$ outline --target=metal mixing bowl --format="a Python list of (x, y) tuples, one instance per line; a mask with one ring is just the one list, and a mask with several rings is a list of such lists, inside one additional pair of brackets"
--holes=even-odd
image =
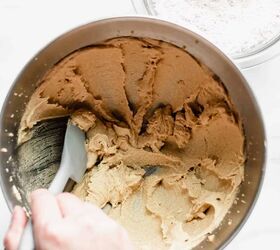
[(98, 43), (108, 39), (123, 36), (146, 37), (163, 40), (184, 48), (218, 75), (226, 87), (240, 115), (243, 124), (246, 137), (246, 151), (247, 157), (245, 169), (245, 179), (242, 185), (238, 196), (239, 202), (233, 205), (230, 212), (219, 227), (214, 231), (215, 237), (214, 241), (204, 240), (197, 248), (213, 249), (222, 248), (227, 245), (240, 229), (248, 217), (253, 208), (260, 190), (264, 174), (265, 164), (265, 153), (266, 149), (263, 121), (255, 99), (246, 81), (237, 67), (219, 50), (205, 39), (186, 29), (171, 23), (152, 18), (142, 17), (119, 17), (101, 20), (79, 27), (63, 35), (48, 45), (32, 58), (16, 79), (7, 96), (1, 112), (0, 123), (0, 160), (1, 186), (10, 210), (17, 204), (26, 206), (26, 198), (16, 191), (21, 187), (16, 177), (19, 168), (11, 163), (16, 146), (16, 136), (19, 124), (27, 102), (34, 91), (40, 78), (61, 59), (72, 52), (83, 47)]

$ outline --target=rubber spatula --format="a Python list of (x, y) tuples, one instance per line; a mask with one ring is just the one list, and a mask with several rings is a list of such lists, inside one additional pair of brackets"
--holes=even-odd
[[(69, 121), (66, 130), (63, 149), (61, 161), (60, 166), (48, 190), (55, 195), (63, 192), (65, 186), (69, 179), (69, 178), (76, 182), (80, 182), (86, 170), (87, 155), (85, 148), (85, 133), (77, 127), (72, 124)], [(31, 250), (35, 249), (32, 227), (32, 222), (29, 220), (22, 236), (19, 248), (21, 250)]]

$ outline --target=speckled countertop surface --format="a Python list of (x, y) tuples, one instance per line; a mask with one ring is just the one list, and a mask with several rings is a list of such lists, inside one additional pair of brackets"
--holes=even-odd
[[(47, 43), (62, 33), (78, 25), (103, 17), (114, 15), (125, 15), (134, 14), (134, 10), (131, 4), (130, 0), (106, 0), (100, 1), (84, 0), (77, 4), (77, 1), (69, 0), (62, 0), (58, 1), (54, 0), (45, 1), (27, 0), (0, 0), (0, 107), (2, 107), (3, 102), (11, 84), (19, 72), (28, 60), (42, 47)], [(280, 61), (280, 56), (279, 56), (263, 64), (249, 69), (242, 70), (256, 96), (264, 116), (268, 140), (268, 157), (266, 174), (262, 191), (256, 206), (251, 216), (241, 231), (226, 249), (232, 250), (237, 249), (245, 250), (250, 249), (276, 249), (279, 244), (280, 228), (279, 217), (277, 213), (280, 206), (280, 119), (280, 83), (279, 79)], [(7, 229), (10, 217), (10, 213), (5, 203), (2, 193), (0, 191), (0, 241), (2, 241), (4, 234)], [(1, 242), (0, 249), (4, 247)]]

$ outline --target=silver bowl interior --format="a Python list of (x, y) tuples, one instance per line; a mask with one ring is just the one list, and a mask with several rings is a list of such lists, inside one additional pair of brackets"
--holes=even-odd
[[(236, 66), (219, 50), (206, 40), (192, 32), (179, 26), (153, 18), (141, 17), (117, 17), (96, 21), (77, 28), (61, 36), (43, 49), (28, 62), (15, 81), (8, 94), (2, 109), (0, 120), (0, 162), (1, 186), (8, 205), (11, 210), (16, 204), (26, 206), (26, 197), (16, 191), (20, 187), (17, 178), (17, 167), (11, 162), (16, 146), (16, 136), (20, 120), (24, 111), (27, 102), (34, 91), (41, 77), (55, 64), (67, 55), (76, 50), (111, 38), (123, 36), (146, 37), (163, 40), (176, 45), (186, 50), (216, 73), (223, 82), (239, 113), (243, 124), (246, 137), (246, 153), (247, 157), (245, 169), (245, 179), (240, 188), (236, 203), (232, 207), (229, 213), (218, 228), (214, 231), (215, 239), (211, 242), (207, 238), (196, 248), (215, 249), (225, 247), (240, 229), (248, 217), (254, 205), (261, 187), (265, 165), (265, 153), (266, 149), (264, 128), (260, 112), (254, 97), (246, 81)], [(11, 138), (12, 132), (15, 136)]]

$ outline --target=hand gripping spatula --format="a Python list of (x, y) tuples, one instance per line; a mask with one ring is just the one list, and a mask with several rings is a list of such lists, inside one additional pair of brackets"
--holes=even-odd
[[(78, 183), (80, 182), (86, 170), (87, 155), (85, 148), (85, 133), (77, 127), (72, 124), (69, 121), (66, 130), (63, 149), (61, 161), (59, 169), (50, 185), (49, 190), (51, 192), (55, 195), (60, 193), (64, 191), (65, 186), (69, 179), (71, 179)], [(19, 248), (21, 250), (31, 250), (35, 249), (32, 227), (32, 222), (33, 221), (29, 220), (22, 236)]]

